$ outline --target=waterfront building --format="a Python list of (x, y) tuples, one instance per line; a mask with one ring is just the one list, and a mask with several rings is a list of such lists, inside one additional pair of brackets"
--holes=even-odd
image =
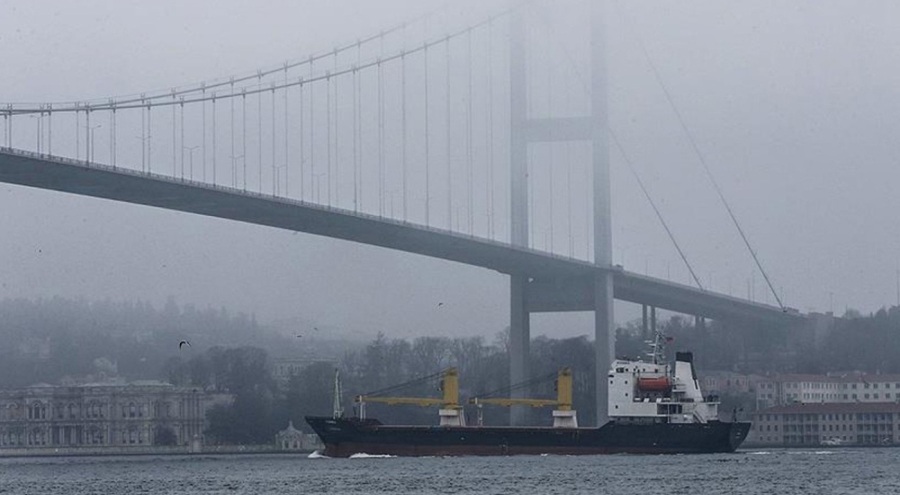
[(888, 374), (845, 373), (824, 375), (798, 374), (777, 375), (761, 381), (756, 388), (757, 409), (796, 403), (865, 403), (900, 402), (900, 375)]
[(774, 446), (785, 447), (851, 445), (891, 445), (900, 444), (900, 404), (883, 402), (879, 403), (861, 403), (797, 403), (789, 405), (772, 407), (753, 413), (751, 430), (745, 442), (745, 446)]
[(14, 390), (0, 390), (0, 453), (4, 449), (43, 449), (57, 447), (141, 447), (160, 445), (189, 445), (202, 438), (207, 402), (204, 390), (194, 387), (177, 387), (160, 381), (137, 381), (130, 383), (113, 382), (91, 383), (75, 386), (56, 386), (41, 384)]
[(320, 449), (324, 449), (324, 446), (319, 439), (317, 435), (304, 433), (296, 429), (291, 421), (289, 421), (288, 427), (276, 434), (275, 443), (276, 450), (287, 451), (310, 451)]
[(758, 375), (744, 374), (728, 371), (703, 371), (700, 378), (701, 384), (701, 388), (708, 393), (718, 395), (738, 395), (742, 394), (755, 393), (757, 387), (760, 382), (765, 381), (765, 377)]
[(272, 360), (272, 378), (281, 386), (286, 386), (292, 376), (296, 375), (306, 367), (315, 362), (315, 359), (305, 358), (277, 358)]
[(328, 363), (335, 364), (335, 360), (330, 359), (316, 358), (309, 356), (308, 357), (290, 358), (277, 358), (273, 360), (271, 373), (273, 378), (279, 386), (283, 387), (287, 386), (292, 376), (299, 374), (302, 370), (313, 364), (320, 363)]

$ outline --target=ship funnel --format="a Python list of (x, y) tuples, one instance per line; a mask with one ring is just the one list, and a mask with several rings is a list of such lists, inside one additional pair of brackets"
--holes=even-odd
[(693, 362), (693, 356), (692, 352), (676, 352), (676, 355), (675, 360), (677, 361), (691, 363)]

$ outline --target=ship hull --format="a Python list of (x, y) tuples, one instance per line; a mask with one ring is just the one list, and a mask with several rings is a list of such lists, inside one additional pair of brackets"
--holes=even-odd
[(395, 426), (382, 424), (376, 420), (359, 420), (354, 418), (306, 417), (307, 421), (325, 444), (325, 455), (333, 457), (347, 457), (357, 453), (404, 456), (511, 455), (533, 454), (584, 455), (626, 453), (651, 454), (700, 453), (733, 452), (743, 441), (749, 431), (750, 423), (712, 421), (704, 424), (620, 424), (612, 422), (597, 428), (503, 427)]

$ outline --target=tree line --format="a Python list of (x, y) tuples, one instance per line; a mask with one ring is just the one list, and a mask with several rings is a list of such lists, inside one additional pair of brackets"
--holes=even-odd
[[(502, 331), (489, 338), (420, 337), (415, 339), (395, 339), (381, 333), (365, 345), (343, 343), (344, 354), (306, 366), (281, 387), (271, 378), (272, 359), (309, 351), (303, 342), (280, 335), (259, 323), (250, 315), (178, 305), (170, 301), (160, 309), (143, 302), (94, 302), (58, 298), (33, 300), (11, 299), (0, 301), (0, 388), (22, 387), (38, 382), (59, 383), (68, 379), (104, 374), (127, 379), (160, 379), (233, 395), (234, 402), (211, 410), (209, 437), (223, 443), (270, 443), (273, 434), (292, 420), (300, 428), (305, 415), (331, 415), (334, 369), (342, 370), (345, 411), (353, 415), (353, 396), (414, 380), (452, 366), (459, 368), (462, 399), (507, 387), (509, 378), (508, 332)], [(694, 350), (698, 370), (727, 370), (756, 375), (774, 372), (822, 373), (848, 371), (900, 374), (900, 308), (892, 307), (865, 316), (851, 310), (836, 320), (832, 332), (817, 336), (776, 328), (742, 327), (711, 321), (699, 326), (693, 318), (676, 316), (660, 321), (660, 330), (675, 340), (670, 347), (670, 358), (675, 350)], [(540, 336), (531, 340), (532, 376), (552, 375), (559, 367), (570, 366), (575, 372), (575, 407), (586, 424), (594, 417), (595, 370), (593, 341), (587, 337), (556, 339)], [(368, 413), (394, 423), (433, 424), (436, 420), (435, 409), (370, 405)], [(640, 322), (630, 322), (617, 330), (616, 356), (634, 358), (643, 356), (647, 349)], [(397, 391), (407, 396), (440, 396), (437, 379)], [(492, 408), (485, 411), (485, 421), (491, 424), (504, 424), (509, 417), (506, 409)], [(552, 378), (531, 388), (534, 397), (554, 397)], [(534, 410), (533, 424), (549, 424), (549, 411)], [(192, 341), (190, 348), (178, 349), (180, 339)]]

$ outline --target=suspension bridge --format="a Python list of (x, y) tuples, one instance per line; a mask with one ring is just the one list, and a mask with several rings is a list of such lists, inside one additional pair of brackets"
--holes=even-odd
[[(605, 376), (614, 350), (613, 298), (640, 304), (655, 315), (655, 308), (743, 324), (791, 327), (805, 324), (806, 316), (787, 308), (750, 301), (705, 289), (695, 275), (696, 287), (630, 272), (612, 263), (608, 145), (621, 146), (607, 125), (602, 1), (585, 5), (584, 45), (590, 55), (586, 68), (572, 60), (566, 71), (542, 69), (532, 36), (541, 15), (526, 4), (436, 36), (423, 28), (414, 43), (418, 20), (311, 56), (245, 74), (158, 91), (74, 102), (8, 103), (0, 105), (3, 127), (0, 151), (0, 182), (187, 212), (358, 242), (495, 270), (510, 276), (510, 325), (511, 381), (523, 381), (529, 374), (530, 313), (592, 310), (595, 314), (599, 422), (605, 420)], [(575, 90), (555, 91), (554, 78), (576, 81)], [(546, 157), (564, 153), (562, 164)]]

